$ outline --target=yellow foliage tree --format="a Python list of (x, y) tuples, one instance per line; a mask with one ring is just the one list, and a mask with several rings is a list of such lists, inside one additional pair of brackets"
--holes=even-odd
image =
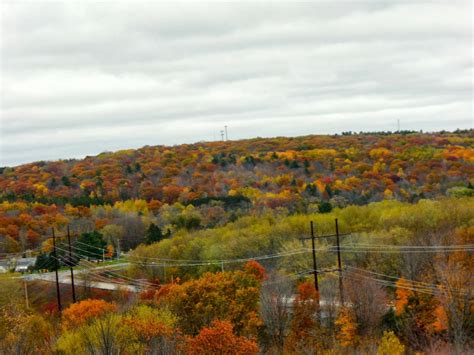
[(0, 315), (0, 354), (50, 354), (51, 352), (53, 333), (53, 326), (38, 314), (33, 314), (19, 310), (14, 307), (11, 307), (3, 311)]
[(90, 322), (81, 326), (63, 332), (56, 344), (56, 352), (60, 354), (142, 354), (146, 353), (143, 344), (139, 342), (137, 335), (129, 326), (123, 323), (123, 316), (116, 314), (109, 314), (101, 318), (92, 318)]
[(339, 331), (336, 336), (341, 346), (346, 347), (351, 347), (356, 345), (357, 341), (357, 327), (356, 318), (354, 312), (350, 308), (346, 307), (342, 307), (336, 320), (335, 324)]
[(377, 350), (377, 355), (403, 355), (405, 352), (405, 346), (403, 345), (392, 331), (385, 331), (381, 340), (379, 346)]

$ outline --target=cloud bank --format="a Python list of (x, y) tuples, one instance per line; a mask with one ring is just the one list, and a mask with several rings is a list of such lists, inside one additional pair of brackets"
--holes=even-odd
[(218, 139), (223, 126), (228, 125), (230, 139), (260, 136), (298, 135), (367, 130), (395, 130), (399, 119), (403, 129), (441, 130), (472, 127), (472, 3), (468, 1), (416, 2), (387, 2), (374, 0), (361, 2), (270, 3), (266, 2), (210, 3), (96, 2), (92, 1), (20, 2), (1, 4), (1, 90), (0, 165), (14, 165), (37, 160), (79, 157), (104, 151), (158, 144), (174, 144)]

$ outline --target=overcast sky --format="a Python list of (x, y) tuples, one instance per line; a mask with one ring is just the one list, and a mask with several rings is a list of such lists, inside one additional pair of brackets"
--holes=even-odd
[(473, 127), (472, 101), (472, 1), (370, 1), (293, 3), (244, 2), (236, 3), (162, 3), (126, 1), (95, 2), (91, 1), (38, 2), (18, 1), (1, 3), (1, 90), (0, 166), (11, 166), (33, 161), (77, 157), (145, 145), (172, 144), (218, 139), (223, 125), (229, 125), (229, 139), (263, 136), (287, 136), (367, 130), (396, 130), (398, 118), (402, 128), (429, 131)]

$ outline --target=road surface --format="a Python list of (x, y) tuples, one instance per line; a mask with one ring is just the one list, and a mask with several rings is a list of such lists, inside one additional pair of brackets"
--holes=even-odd
[[(96, 281), (98, 280), (91, 281), (85, 280), (80, 274), (90, 273), (98, 271), (105, 271), (108, 269), (114, 269), (128, 266), (128, 263), (119, 264), (104, 266), (99, 266), (92, 269), (80, 269), (74, 270), (75, 279), (74, 280), (75, 285), (80, 286), (84, 286), (106, 290), (127, 290), (133, 292), (141, 292), (142, 288), (138, 287), (133, 281), (129, 283), (122, 280), (120, 282), (111, 280), (109, 281), (104, 280)], [(37, 273), (21, 276), (27, 281), (36, 281), (56, 282), (56, 277), (55, 272), (49, 272), (45, 273)], [(70, 270), (62, 270), (58, 272), (58, 281), (62, 284), (71, 284), (71, 279)], [(96, 275), (95, 279), (97, 279)]]

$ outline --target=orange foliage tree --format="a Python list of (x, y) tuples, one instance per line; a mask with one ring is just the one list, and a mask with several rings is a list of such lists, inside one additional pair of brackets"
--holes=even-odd
[(112, 258), (114, 255), (114, 251), (115, 251), (113, 246), (109, 244), (110, 245), (107, 245), (106, 249), (107, 251), (104, 256), (107, 258)]
[(408, 289), (409, 285), (408, 281), (402, 277), (398, 281), (397, 279), (396, 285), (397, 287), (395, 293), (396, 293), (395, 308), (396, 315), (400, 315), (408, 304), (409, 300), (409, 297), (412, 296), (412, 291)]
[(257, 344), (253, 341), (242, 336), (234, 335), (232, 323), (228, 321), (213, 320), (210, 327), (204, 327), (197, 336), (188, 338), (186, 345), (186, 353), (190, 355), (226, 354), (231, 355), (246, 355), (257, 354), (259, 350)]
[(346, 347), (354, 347), (357, 343), (357, 326), (356, 317), (354, 313), (350, 308), (346, 307), (342, 307), (336, 320), (335, 324), (338, 329), (337, 338), (341, 346)]
[(117, 310), (117, 304), (107, 302), (102, 300), (92, 299), (89, 299), (73, 304), (66, 309), (65, 309), (62, 315), (62, 326), (66, 329), (71, 329), (75, 327), (79, 326), (85, 323), (89, 320)]
[(445, 329), (446, 319), (446, 315), (439, 303), (432, 295), (417, 293), (411, 290), (413, 286), (410, 282), (403, 278), (400, 278), (396, 284), (396, 294), (395, 307), (396, 315), (402, 317), (406, 317), (410, 316), (414, 317), (415, 324), (421, 329), (425, 330), (430, 333), (437, 331), (441, 331)]
[(445, 313), (438, 301), (433, 295), (416, 291), (413, 291), (414, 285), (409, 281), (402, 278), (396, 282), (396, 290), (395, 313), (398, 319), (402, 335), (407, 342), (411, 344), (417, 350), (422, 350), (429, 345), (430, 337), (433, 333), (445, 330), (446, 318)]
[(307, 281), (298, 285), (298, 293), (293, 304), (293, 318), (290, 333), (287, 340), (286, 347), (287, 351), (299, 353), (300, 352), (316, 352), (321, 347), (319, 334), (320, 335), (323, 330), (319, 325), (318, 313), (319, 309), (318, 304), (319, 295), (315, 289), (313, 283), (309, 281)]
[(206, 273), (198, 279), (185, 282), (181, 284), (173, 284), (162, 287), (157, 295), (157, 302), (167, 304), (174, 313), (178, 315), (181, 327), (186, 334), (197, 334), (202, 327), (207, 326), (215, 319), (226, 319), (231, 321), (237, 334), (256, 335), (258, 328), (263, 324), (259, 314), (259, 301), (261, 281), (264, 277), (264, 270), (257, 262), (249, 262), (244, 267), (244, 271), (224, 272), (214, 274)]
[(130, 329), (135, 336), (142, 344), (146, 344), (145, 348), (147, 353), (173, 353), (177, 345), (178, 340), (182, 340), (179, 330), (175, 328), (176, 322), (176, 317), (169, 311), (165, 309), (158, 309), (142, 305), (135, 308), (123, 318), (122, 323)]

